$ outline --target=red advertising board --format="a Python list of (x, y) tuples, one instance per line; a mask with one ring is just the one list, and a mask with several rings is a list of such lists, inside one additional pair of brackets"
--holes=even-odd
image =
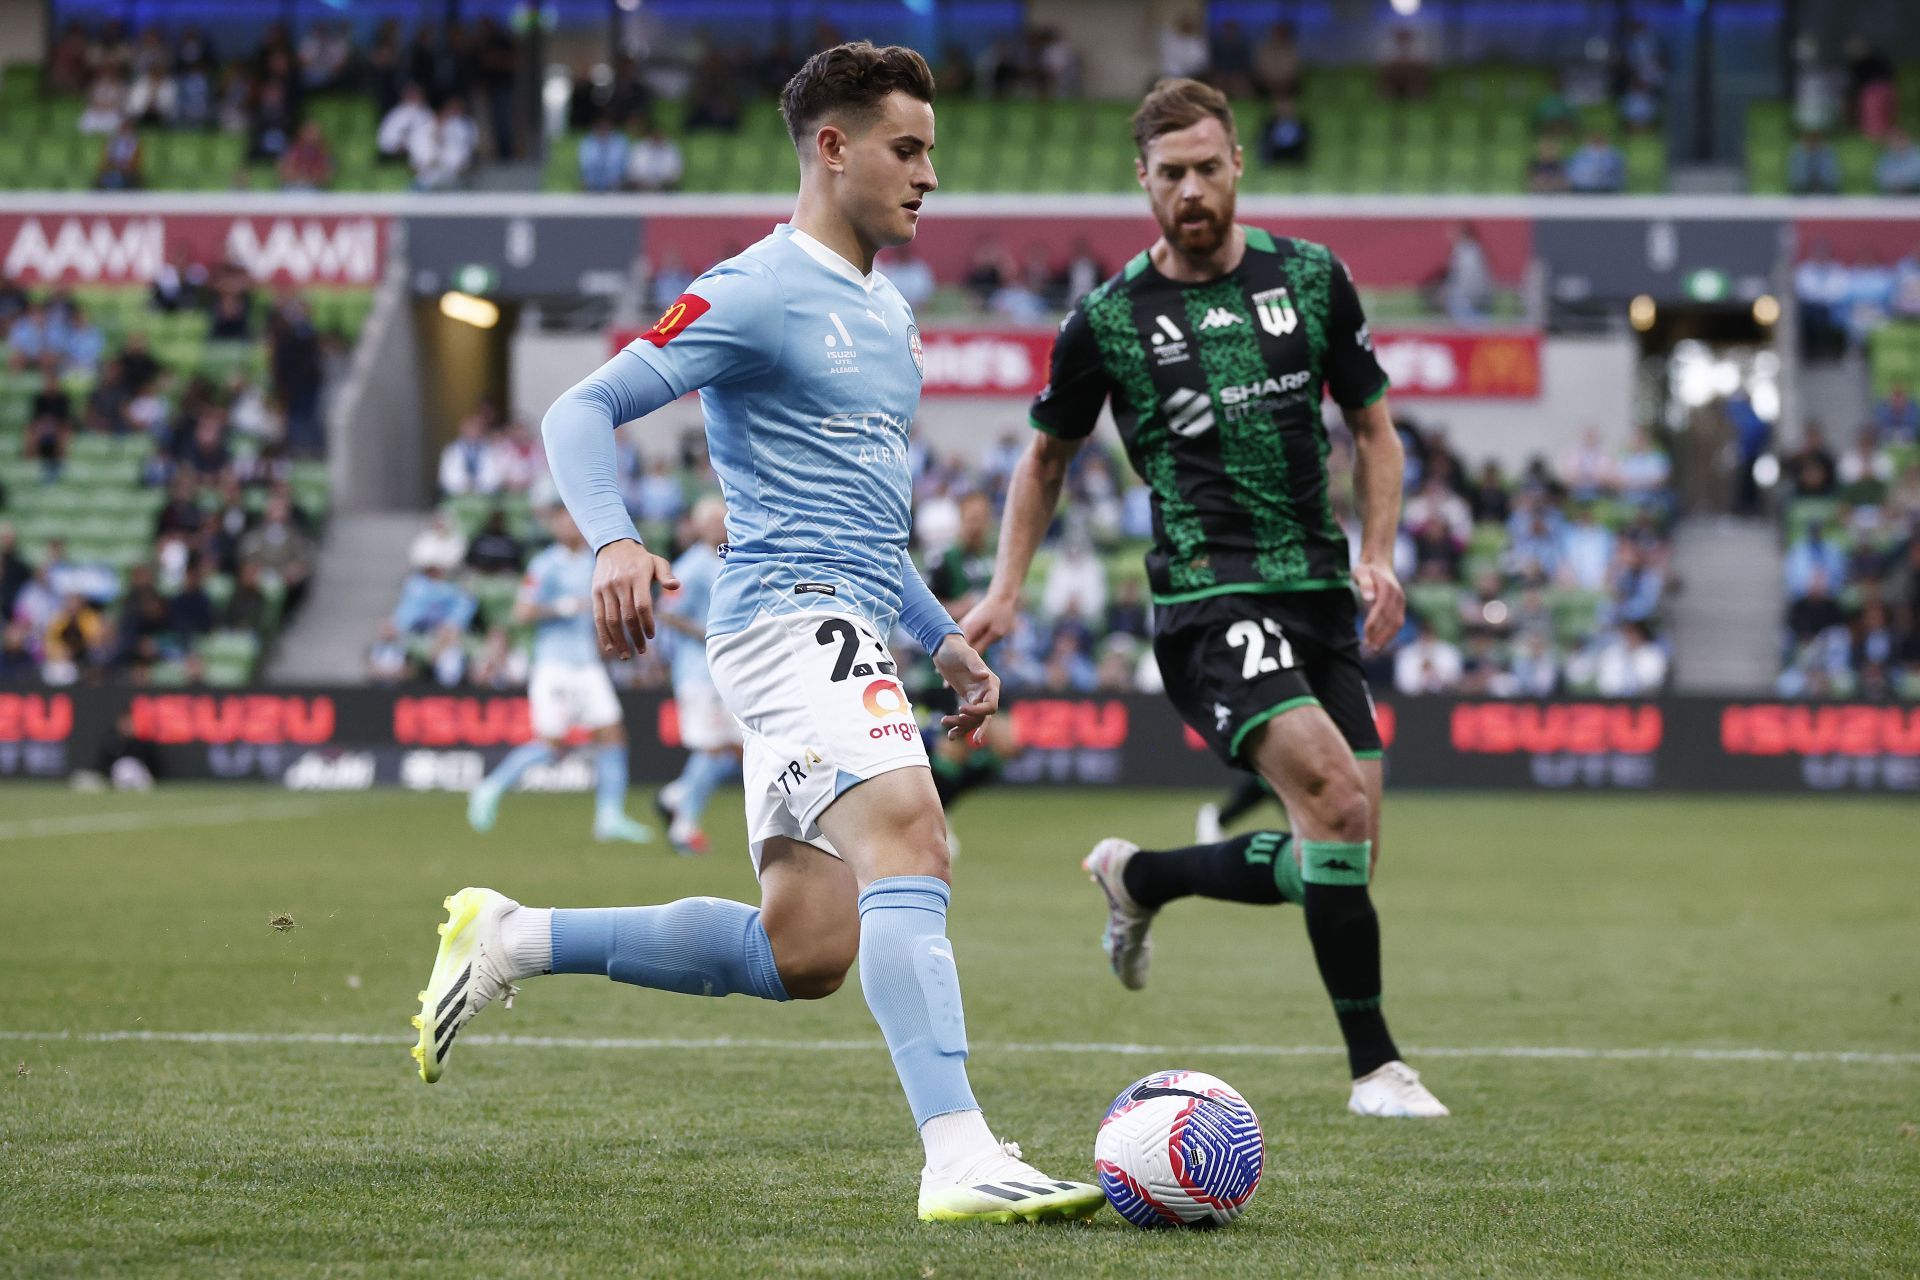
[(370, 215), (328, 216), (181, 214), (158, 212), (133, 215), (101, 215), (81, 213), (0, 214), (0, 273), (27, 284), (109, 285), (149, 283), (163, 263), (183, 257), (206, 265), (232, 260), (263, 283), (302, 286), (371, 286), (383, 273), (388, 236), (387, 219)]
[[(1375, 350), (1392, 380), (1396, 398), (1466, 397), (1531, 400), (1540, 394), (1540, 336), (1533, 332), (1453, 332), (1393, 330), (1375, 335)], [(1029, 398), (1046, 383), (1053, 330), (959, 327), (923, 329), (924, 396), (999, 396)], [(611, 332), (609, 348), (615, 352), (639, 336), (635, 330)]]

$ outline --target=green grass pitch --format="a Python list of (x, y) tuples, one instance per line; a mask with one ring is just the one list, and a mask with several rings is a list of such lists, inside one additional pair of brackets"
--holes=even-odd
[(459, 797), (184, 788), (125, 798), (11, 786), (0, 805), (0, 1274), (868, 1276), (872, 1277), (1434, 1275), (1916, 1275), (1920, 1265), (1920, 808), (1909, 800), (1392, 796), (1381, 880), (1389, 1015), (1402, 1045), (1455, 1116), (1436, 1123), (1365, 1121), (1344, 1113), (1344, 1066), (1297, 911), (1182, 902), (1162, 916), (1151, 988), (1128, 994), (1109, 976), (1095, 943), (1102, 908), (1076, 859), (1104, 833), (1170, 846), (1189, 833), (1193, 793), (999, 791), (973, 795), (955, 813), (963, 842), (952, 921), (973, 1044), (973, 1080), (992, 1124), (1047, 1170), (1086, 1178), (1101, 1109), (1121, 1086), (1152, 1069), (1187, 1066), (1221, 1074), (1253, 1101), (1268, 1135), (1267, 1176), (1241, 1222), (1210, 1235), (1136, 1232), (1108, 1211), (1084, 1228), (939, 1228), (914, 1220), (919, 1145), (855, 984), (827, 1002), (783, 1007), (662, 995), (577, 976), (530, 981), (514, 1011), (489, 1010), (461, 1039), (444, 1082), (429, 1089), (410, 1074), (407, 1019), (431, 959), (442, 895), (466, 883), (490, 884), (530, 902), (593, 905), (752, 893), (735, 798), (720, 797), (706, 861), (591, 844), (585, 797), (511, 797), (492, 836), (466, 832)]

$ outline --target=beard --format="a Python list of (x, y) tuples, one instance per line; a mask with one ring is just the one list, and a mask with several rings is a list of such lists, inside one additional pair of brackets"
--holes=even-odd
[(1170, 245), (1183, 254), (1195, 258), (1205, 258), (1217, 252), (1226, 242), (1233, 228), (1234, 203), (1230, 200), (1223, 209), (1216, 211), (1208, 209), (1197, 210), (1205, 217), (1203, 222), (1184, 226), (1180, 220), (1181, 215), (1177, 212), (1170, 221), (1161, 221), (1162, 231)]

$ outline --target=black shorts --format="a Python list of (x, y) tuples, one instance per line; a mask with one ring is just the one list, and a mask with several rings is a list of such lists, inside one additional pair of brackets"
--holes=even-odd
[(1382, 747), (1359, 654), (1356, 606), (1351, 592), (1346, 587), (1311, 591), (1225, 594), (1195, 601), (1156, 606), (1154, 647), (1166, 692), (1183, 719), (1230, 765), (1244, 765), (1239, 755), (1250, 732), (1281, 712), (1303, 705), (1321, 705), (1357, 756), (1378, 757)]

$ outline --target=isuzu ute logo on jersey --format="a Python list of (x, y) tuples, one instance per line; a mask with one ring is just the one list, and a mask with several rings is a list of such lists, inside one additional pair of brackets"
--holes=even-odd
[(659, 348), (663, 348), (701, 316), (710, 310), (710, 303), (697, 295), (684, 292), (660, 317), (648, 331), (641, 335), (642, 339)]
[(1283, 336), (1291, 333), (1297, 328), (1298, 319), (1287, 288), (1280, 287), (1253, 294), (1252, 300), (1263, 330), (1273, 336)]

